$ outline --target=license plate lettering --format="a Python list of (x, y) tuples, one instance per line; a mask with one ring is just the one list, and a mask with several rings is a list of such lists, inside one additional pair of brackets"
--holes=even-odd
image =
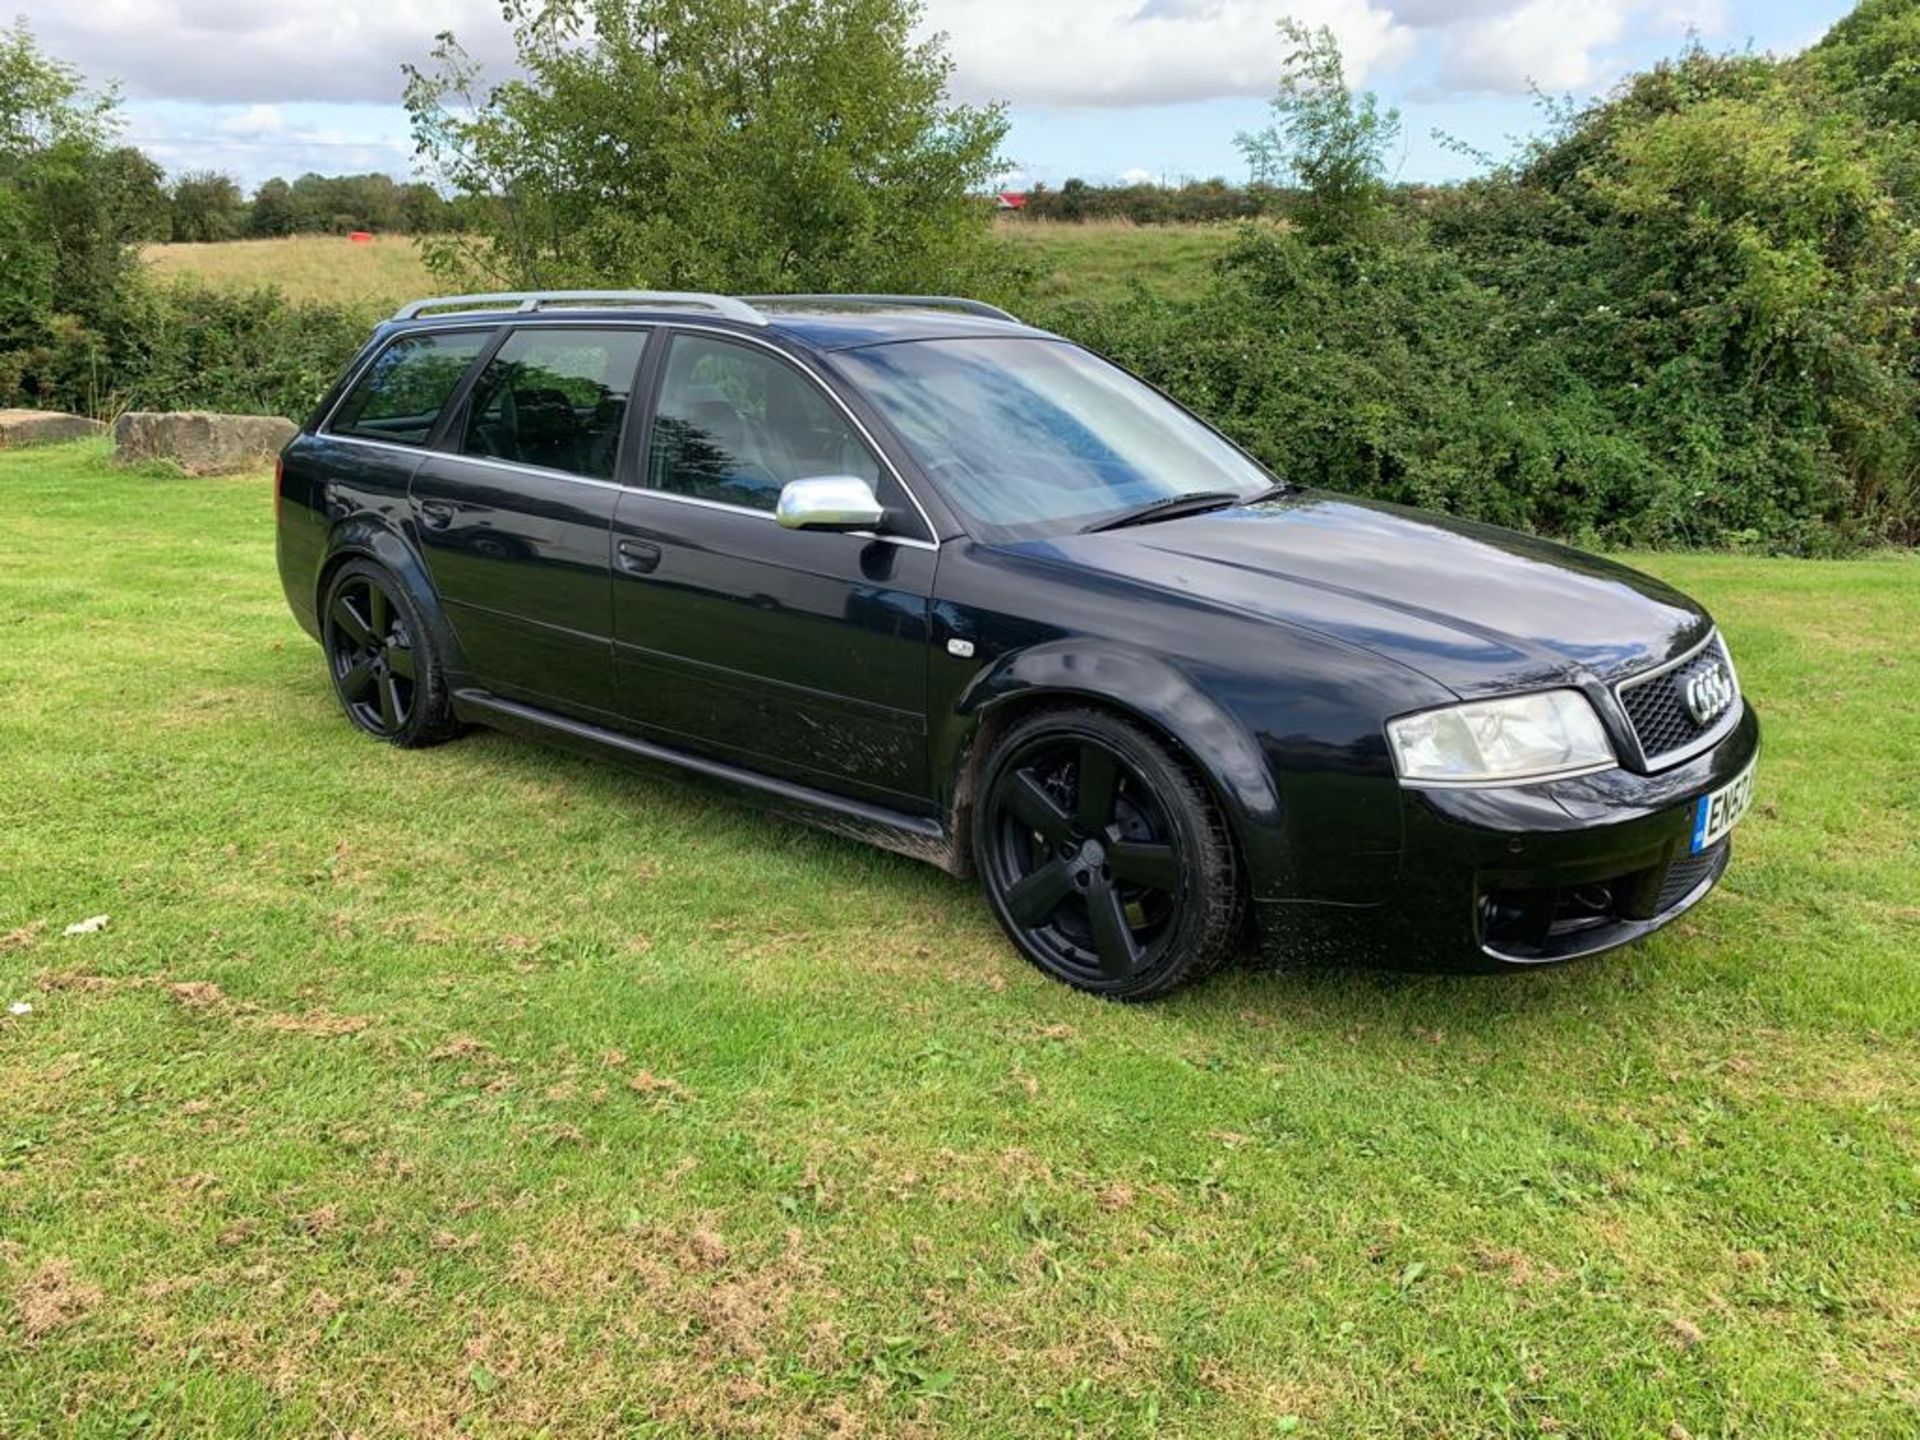
[(1697, 854), (1715, 844), (1731, 831), (1750, 807), (1754, 791), (1755, 766), (1750, 766), (1725, 787), (1700, 798), (1695, 804), (1690, 852)]

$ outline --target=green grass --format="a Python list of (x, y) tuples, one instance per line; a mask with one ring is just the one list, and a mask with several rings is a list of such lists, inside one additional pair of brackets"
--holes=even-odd
[[(293, 298), (388, 305), (444, 291), (447, 287), (427, 270), (412, 239), (399, 236), (380, 237), (373, 245), (355, 245), (337, 236), (307, 236), (279, 239), (147, 246), (142, 255), (150, 270), (161, 277), (192, 276), (218, 289), (241, 289), (274, 284)], [(1227, 250), (1235, 232), (1232, 226), (1139, 226), (1118, 222), (1071, 224), (1020, 220), (1001, 223), (997, 231), (1037, 267), (1036, 299), (1108, 301), (1125, 297), (1137, 283), (1173, 299), (1193, 296), (1204, 287), (1214, 261)]]
[[(1920, 1394), (1920, 854), (1919, 563), (1894, 557), (1825, 564), (1690, 555), (1643, 561), (1713, 605), (1769, 728), (1758, 803), (1721, 891), (1653, 942), (1609, 959), (1516, 978), (1236, 973), (1146, 1009), (1099, 1004), (1040, 978), (1008, 952), (970, 889), (929, 869), (778, 822), (690, 782), (602, 766), (487, 733), (427, 753), (393, 753), (350, 732), (277, 592), (265, 478), (191, 480), (113, 471), (89, 448), (0, 454), (0, 1001), (32, 1004), (0, 1027), (0, 1435), (937, 1436), (1912, 1436)], [(105, 913), (104, 931), (67, 938), (68, 923)]]
[(1036, 299), (1108, 303), (1125, 298), (1138, 286), (1168, 299), (1185, 299), (1199, 295), (1239, 231), (1236, 225), (1139, 225), (1118, 221), (1071, 223), (1019, 219), (1002, 222), (996, 230), (1039, 269)]

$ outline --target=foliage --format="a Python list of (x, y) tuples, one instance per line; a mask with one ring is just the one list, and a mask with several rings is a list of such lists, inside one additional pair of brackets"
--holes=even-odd
[(1834, 64), (1817, 50), (1806, 65), (1691, 50), (1632, 79), (1599, 104), (1560, 115), (1547, 133), (1485, 179), (1445, 190), (1393, 195), (1379, 183), (1381, 151), (1392, 132), (1368, 97), (1343, 99), (1325, 35), (1304, 56), (1294, 31), (1272, 140), (1307, 185), (1290, 229), (1250, 228), (1210, 293), (1180, 304), (1146, 297), (1101, 312), (1064, 312), (1055, 322), (1143, 370), (1294, 478), (1444, 508), (1525, 528), (1612, 543), (1745, 544), (1804, 553), (1920, 536), (1920, 242), (1904, 180), (1905, 132), (1873, 118), (1886, 89), (1855, 69), (1844, 97), (1827, 86)]
[(0, 34), (0, 403), (45, 395), (97, 396), (114, 361), (116, 344), (138, 282), (128, 242), (142, 230), (141, 171), (110, 145), (116, 129), (114, 95), (87, 91), (76, 70), (42, 54), (23, 24)]
[(381, 173), (328, 177), (309, 172), (290, 183), (277, 177), (264, 182), (256, 191), (247, 215), (246, 234), (260, 239), (293, 235), (366, 231), (381, 234), (433, 234), (447, 230), (453, 223), (452, 209), (432, 186), (424, 182), (401, 183)]
[(246, 211), (241, 189), (232, 178), (216, 172), (201, 171), (187, 173), (175, 184), (172, 194), (172, 239), (181, 242), (207, 243), (227, 240), (241, 234), (246, 222)]
[(138, 331), (140, 351), (125, 368), (115, 402), (124, 408), (168, 410), (205, 408), (238, 413), (276, 414), (303, 420), (389, 309), (384, 305), (293, 301), (271, 286), (226, 292), (183, 280), (148, 291)]
[(1278, 90), (1271, 104), (1272, 121), (1265, 129), (1238, 135), (1236, 143), (1248, 161), (1256, 183), (1271, 187), (1290, 181), (1305, 193), (1293, 216), (1310, 239), (1360, 239), (1377, 222), (1386, 205), (1385, 154), (1400, 134), (1399, 112), (1381, 108), (1372, 92), (1356, 94), (1346, 83), (1341, 53), (1332, 31), (1287, 19), (1278, 26), (1285, 49)]
[(1057, 189), (1041, 184), (1030, 189), (1021, 219), (1075, 222), (1121, 220), (1150, 225), (1211, 223), (1253, 218), (1274, 208), (1280, 196), (1261, 186), (1238, 187), (1218, 177), (1174, 186), (1144, 183), (1101, 186), (1072, 177)]
[(993, 176), (1006, 121), (999, 110), (952, 104), (944, 94), (950, 65), (938, 41), (911, 39), (921, 11), (911, 0), (569, 0), (509, 0), (521, 76), (488, 90), (452, 37), (443, 37), (434, 71), (411, 71), (406, 98), (419, 151), (477, 229), (473, 239), (442, 246), (435, 257), (444, 272), (522, 285), (611, 284), (736, 291), (993, 288), (989, 213), (976, 194)]

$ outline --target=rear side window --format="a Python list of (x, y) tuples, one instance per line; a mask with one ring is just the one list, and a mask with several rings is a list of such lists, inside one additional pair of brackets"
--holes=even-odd
[(621, 433), (648, 332), (638, 329), (527, 329), (512, 333), (482, 373), (468, 405), (462, 445), (464, 453), (605, 480), (613, 477)]
[(445, 403), (471, 365), (492, 338), (489, 332), (466, 331), (443, 334), (426, 334), (402, 338), (381, 351), (342, 402), (329, 429), (334, 433), (407, 445), (424, 445)]

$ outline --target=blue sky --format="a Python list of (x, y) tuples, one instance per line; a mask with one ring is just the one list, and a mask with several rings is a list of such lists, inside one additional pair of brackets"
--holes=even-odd
[[(1233, 136), (1262, 124), (1280, 53), (1274, 27), (1283, 15), (1334, 28), (1357, 79), (1403, 111), (1404, 139), (1397, 170), (1404, 180), (1448, 180), (1473, 172), (1475, 163), (1436, 141), (1436, 130), (1498, 155), (1537, 126), (1530, 86), (1582, 99), (1681, 46), (1691, 31), (1712, 47), (1782, 52), (1802, 49), (1852, 6), (1842, 0), (928, 0), (928, 27), (948, 34), (958, 95), (1008, 101), (1013, 125), (1006, 147), (1012, 183), (1244, 175)], [(383, 170), (405, 177), (413, 164), (399, 97), (401, 63), (423, 60), (437, 31), (450, 28), (496, 72), (509, 63), (512, 51), (493, 0), (26, 0), (25, 18), (47, 49), (124, 90), (129, 136), (174, 171), (217, 167), (252, 185), (273, 174)]]

